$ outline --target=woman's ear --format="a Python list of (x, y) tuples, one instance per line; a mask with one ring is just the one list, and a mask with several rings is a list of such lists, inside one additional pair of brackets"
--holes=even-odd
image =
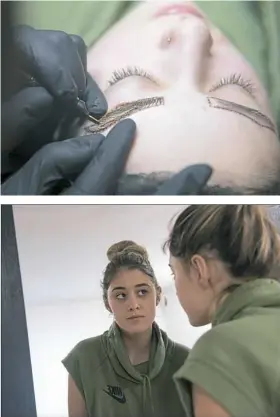
[(156, 290), (156, 306), (158, 306), (161, 300), (162, 290), (162, 289), (159, 285)]
[(207, 289), (209, 287), (210, 277), (210, 269), (208, 264), (205, 258), (198, 254), (194, 254), (196, 255), (193, 255), (190, 261), (190, 266), (193, 271), (194, 275), (192, 274), (189, 275), (193, 276), (195, 280), (203, 289)]

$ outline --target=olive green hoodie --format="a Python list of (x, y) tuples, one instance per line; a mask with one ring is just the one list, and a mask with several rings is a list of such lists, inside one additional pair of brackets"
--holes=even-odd
[(239, 286), (225, 301), (217, 312), (213, 322), (213, 328), (206, 333), (197, 341), (182, 368), (176, 373), (174, 377), (187, 417), (193, 417), (191, 387), (191, 382), (201, 387), (233, 417), (280, 417), (280, 283), (270, 279), (260, 279)]
[(85, 401), (89, 417), (186, 417), (172, 377), (183, 364), (189, 352), (187, 348), (170, 340), (164, 331), (160, 329), (155, 322), (153, 326), (152, 341), (149, 362), (134, 366), (130, 362), (127, 352), (123, 343), (119, 327), (114, 323), (109, 330), (99, 336), (83, 340), (72, 350), (62, 362), (74, 380)]

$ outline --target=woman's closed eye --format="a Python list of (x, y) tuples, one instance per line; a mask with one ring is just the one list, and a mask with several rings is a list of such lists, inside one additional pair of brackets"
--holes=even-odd
[[(114, 71), (111, 78), (108, 82), (108, 84), (110, 87), (127, 78), (136, 76), (144, 78), (159, 86), (161, 85), (160, 79), (159, 81), (156, 76), (147, 71), (142, 68), (136, 66), (132, 67), (128, 67), (119, 69)], [(215, 91), (223, 87), (233, 85), (240, 87), (248, 93), (251, 97), (255, 98), (256, 87), (252, 81), (243, 78), (241, 74), (233, 73), (226, 77), (222, 77), (218, 82), (214, 83), (208, 91), (210, 93)]]
[(141, 68), (136, 66), (132, 67), (128, 66), (129, 67), (119, 69), (114, 71), (111, 78), (108, 82), (109, 87), (110, 87), (125, 79), (126, 78), (136, 76), (144, 78), (159, 86), (160, 86), (160, 84), (156, 77), (147, 71)]
[(233, 85), (240, 87), (248, 93), (251, 97), (255, 99), (255, 93), (257, 89), (253, 82), (251, 80), (247, 80), (243, 78), (241, 74), (234, 73), (226, 77), (223, 77), (210, 88), (208, 92), (209, 93), (213, 92), (223, 87)]
[[(110, 127), (122, 119), (129, 116), (134, 113), (145, 109), (146, 108), (162, 105), (164, 105), (164, 97), (148, 97), (150, 98), (137, 100), (132, 102), (121, 103), (111, 110), (104, 116), (100, 120), (100, 124), (89, 126), (86, 130), (91, 133), (98, 133), (103, 131)], [(275, 133), (276, 131), (275, 126), (269, 118), (258, 110), (230, 101), (209, 96), (207, 99), (210, 107), (222, 110), (230, 111), (245, 117), (249, 119), (256, 124), (262, 127), (267, 128)], [(222, 78), (212, 86), (208, 92), (209, 93), (216, 91), (227, 86), (236, 86), (245, 91), (255, 100), (255, 96), (256, 86), (249, 80), (245, 80), (241, 74), (233, 74)], [(155, 85), (160, 86), (160, 82), (155, 76), (141, 68), (136, 66), (124, 68), (114, 71), (112, 77), (108, 82), (110, 87), (129, 77), (139, 77), (147, 79)]]

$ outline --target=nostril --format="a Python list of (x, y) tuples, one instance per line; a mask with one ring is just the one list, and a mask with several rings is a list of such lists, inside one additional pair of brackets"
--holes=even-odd
[(178, 38), (178, 36), (174, 30), (170, 30), (166, 32), (165, 32), (161, 38), (159, 45), (159, 48), (162, 49), (166, 49), (168, 48), (176, 42)]

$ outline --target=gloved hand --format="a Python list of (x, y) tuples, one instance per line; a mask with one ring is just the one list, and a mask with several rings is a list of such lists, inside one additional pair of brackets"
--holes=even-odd
[(212, 174), (212, 168), (205, 164), (196, 164), (187, 167), (178, 173), (161, 185), (155, 195), (197, 195), (201, 194), (208, 181)]
[(2, 186), (2, 195), (29, 195), (58, 194), (58, 189), (62, 194), (75, 195), (99, 195), (114, 194), (117, 183), (119, 178), (122, 174), (134, 139), (136, 127), (134, 121), (127, 119), (118, 123), (109, 133), (106, 138), (100, 134), (96, 134), (70, 139), (65, 141), (48, 144), (39, 151), (26, 163), (24, 167), (6, 181)]
[(96, 118), (99, 118), (107, 112), (107, 103), (103, 94), (97, 85), (87, 72), (87, 48), (81, 37), (74, 35), (68, 35), (62, 31), (46, 30), (37, 30), (28, 26), (22, 25), (15, 28), (13, 32), (13, 46), (15, 62), (17, 69), (17, 78), (14, 90), (7, 101), (2, 106), (2, 151), (12, 151), (19, 144), (25, 140), (26, 136), (30, 139), (30, 132), (38, 126), (40, 135), (36, 131), (35, 142), (40, 136), (40, 142), (36, 148), (36, 142), (34, 152), (40, 148), (47, 141), (51, 142), (54, 133), (63, 116), (68, 115), (79, 114), (77, 103), (78, 97), (85, 102), (89, 113)]

